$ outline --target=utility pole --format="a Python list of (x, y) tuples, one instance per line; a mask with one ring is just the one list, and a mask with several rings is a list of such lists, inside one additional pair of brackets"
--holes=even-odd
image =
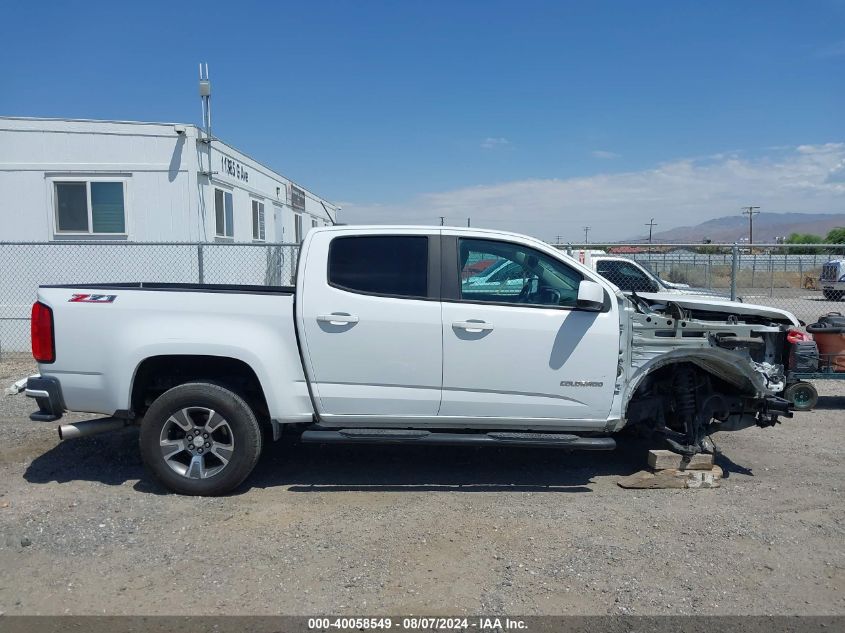
[(588, 235), (591, 228), (590, 226), (583, 226), (585, 237), (584, 241), (585, 245), (588, 243)]
[(467, 227), (470, 227), (471, 225), (471, 218), (468, 217), (467, 220)]
[(753, 243), (753, 216), (760, 213), (760, 206), (747, 206), (742, 208), (742, 214), (748, 215), (749, 221), (749, 252), (751, 246)]
[(648, 243), (651, 244), (652, 242), (652, 235), (653, 227), (658, 225), (654, 222), (654, 218), (651, 218), (649, 223), (645, 225), (649, 227), (649, 232)]
[(443, 226), (445, 222), (445, 216), (439, 216), (440, 218), (440, 225)]

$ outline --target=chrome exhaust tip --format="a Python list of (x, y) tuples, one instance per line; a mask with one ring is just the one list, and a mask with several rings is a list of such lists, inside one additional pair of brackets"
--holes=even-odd
[(63, 441), (97, 434), (111, 431), (115, 431), (125, 427), (127, 423), (126, 420), (113, 418), (100, 418), (102, 419), (88, 420), (61, 425), (58, 428), (59, 439)]

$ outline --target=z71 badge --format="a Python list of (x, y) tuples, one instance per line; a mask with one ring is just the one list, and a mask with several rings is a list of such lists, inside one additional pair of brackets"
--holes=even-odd
[(85, 294), (73, 294), (71, 298), (67, 301), (69, 302), (101, 303), (113, 303), (118, 295)]

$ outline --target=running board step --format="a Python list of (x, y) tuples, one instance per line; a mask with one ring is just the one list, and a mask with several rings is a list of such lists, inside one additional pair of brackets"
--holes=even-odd
[(616, 446), (615, 439), (608, 437), (583, 437), (571, 434), (559, 433), (503, 432), (473, 433), (435, 432), (420, 430), (363, 428), (329, 429), (313, 427), (304, 431), (301, 436), (301, 441), (309, 443), (373, 443), (400, 444), (451, 445), (496, 445), (556, 447), (572, 450), (613, 450)]

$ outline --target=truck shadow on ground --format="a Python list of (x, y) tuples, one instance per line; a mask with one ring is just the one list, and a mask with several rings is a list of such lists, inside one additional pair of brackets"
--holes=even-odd
[(121, 431), (60, 442), (48, 451), (34, 458), (24, 473), (24, 479), (29, 482), (41, 484), (54, 482), (61, 483), (76, 481), (92, 481), (110, 485), (121, 485), (128, 481), (148, 478), (140, 458), (138, 447), (138, 429), (126, 429)]
[(346, 445), (292, 445), (272, 449), (265, 455), (249, 482), (252, 487), (271, 487), (283, 483), (293, 492), (404, 491), (490, 492), (495, 491), (543, 492), (590, 492), (595, 478), (600, 476), (631, 474), (644, 464), (643, 453), (637, 455), (627, 447), (610, 452), (569, 452), (552, 448)]
[[(253, 488), (287, 487), (289, 491), (301, 493), (322, 493), (360, 491), (494, 492), (499, 491), (558, 493), (591, 492), (596, 477), (629, 475), (646, 467), (646, 452), (654, 445), (638, 439), (622, 438), (617, 449), (611, 452), (568, 452), (555, 448), (340, 445), (301, 444), (288, 439), (268, 444), (254, 472), (234, 494), (241, 494)], [(139, 457), (137, 428), (118, 432), (63, 442), (33, 459), (23, 475), (27, 482), (39, 484), (54, 482), (92, 481), (115, 486), (135, 480), (136, 491), (154, 494), (169, 494), (145, 470)], [(718, 461), (728, 477), (731, 472), (752, 475), (750, 470), (735, 463), (722, 454)]]

